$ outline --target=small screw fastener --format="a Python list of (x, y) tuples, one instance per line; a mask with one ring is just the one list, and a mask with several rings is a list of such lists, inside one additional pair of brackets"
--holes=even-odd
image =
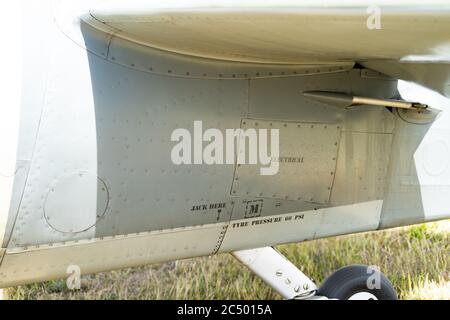
[(304, 290), (308, 290), (309, 289), (309, 285), (310, 284), (307, 283), (303, 284), (303, 288)]
[(283, 274), (281, 270), (277, 270), (276, 272), (276, 276), (281, 277)]

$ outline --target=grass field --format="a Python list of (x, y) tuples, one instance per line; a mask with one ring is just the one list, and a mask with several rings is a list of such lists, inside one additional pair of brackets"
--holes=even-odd
[[(334, 270), (349, 264), (360, 263), (378, 266), (389, 278), (397, 290), (401, 299), (450, 299), (450, 263), (449, 246), (450, 220), (441, 222), (419, 225), (410, 227), (313, 241), (304, 243), (279, 246), (278, 249), (305, 272), (319, 283)], [(5, 294), (11, 299), (280, 299), (279, 295), (272, 290), (229, 255), (193, 259), (157, 265), (122, 270), (83, 277), (81, 290), (73, 291), (67, 289), (65, 280), (60, 280), (8, 289)]]

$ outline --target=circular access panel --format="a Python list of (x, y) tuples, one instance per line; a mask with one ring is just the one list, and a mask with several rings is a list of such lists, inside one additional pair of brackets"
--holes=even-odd
[(426, 145), (426, 149), (424, 161), (424, 168), (426, 173), (430, 176), (436, 177), (444, 174), (449, 166), (450, 153), (448, 145), (445, 140), (435, 140)]
[(56, 184), (49, 192), (45, 201), (44, 212), (45, 217), (49, 225), (57, 231), (65, 233), (76, 233), (88, 230), (95, 225), (100, 218), (102, 218), (106, 211), (109, 198), (108, 190), (104, 182), (95, 175), (85, 172), (78, 172), (80, 173), (71, 174), (60, 179)]

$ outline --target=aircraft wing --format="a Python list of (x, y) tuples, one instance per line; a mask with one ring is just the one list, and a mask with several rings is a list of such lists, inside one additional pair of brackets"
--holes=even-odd
[[(356, 62), (394, 77), (417, 82), (450, 96), (450, 3), (446, 1), (431, 1), (427, 0), (405, 1), (255, 1), (178, 1), (148, 2), (134, 1), (108, 1), (90, 10), (92, 20), (114, 31), (114, 36), (123, 38), (156, 48), (183, 54), (215, 59), (245, 62), (279, 64), (313, 64), (317, 63)], [(374, 19), (380, 14), (380, 29), (374, 28)]]

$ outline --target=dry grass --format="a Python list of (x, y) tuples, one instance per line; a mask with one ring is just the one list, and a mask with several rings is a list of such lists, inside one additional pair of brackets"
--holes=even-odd
[[(285, 245), (278, 247), (291, 261), (319, 283), (330, 273), (342, 266), (355, 263), (376, 265), (389, 277), (402, 299), (450, 299), (449, 239), (450, 221), (439, 222), (385, 231), (318, 240), (300, 244)], [(134, 268), (82, 277), (82, 290), (72, 291), (67, 289), (64, 280), (54, 281), (8, 289), (7, 294), (10, 299), (279, 299), (280, 297), (229, 255), (221, 255), (212, 257), (199, 258), (158, 265)]]

